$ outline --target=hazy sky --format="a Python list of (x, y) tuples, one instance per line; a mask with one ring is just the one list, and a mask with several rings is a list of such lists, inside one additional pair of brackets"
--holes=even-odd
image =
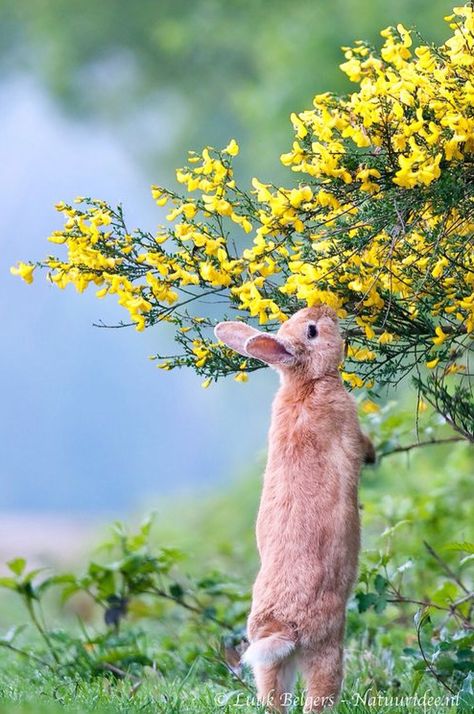
[(129, 224), (154, 229), (161, 218), (150, 196), (149, 185), (155, 181), (173, 181), (172, 175), (146, 176), (105, 130), (92, 124), (81, 125), (61, 116), (47, 98), (27, 80), (19, 78), (1, 87), (0, 152), (2, 156), (0, 230), (0, 308), (2, 312), (0, 510), (33, 510), (120, 514), (157, 501), (160, 493), (224, 483), (254, 465), (260, 448), (264, 448), (271, 397), (277, 380), (268, 370), (257, 373), (246, 386), (229, 381), (204, 391), (192, 371), (163, 373), (146, 356), (162, 348), (167, 336), (160, 327), (140, 334), (132, 330), (100, 330), (91, 326), (99, 317), (111, 323), (123, 314), (112, 302), (97, 300), (92, 293), (80, 296), (71, 288), (61, 292), (38, 274), (31, 287), (9, 274), (9, 267), (19, 259), (38, 258), (62, 249), (45, 241), (50, 231), (61, 224), (53, 205), (56, 201), (84, 194), (124, 203)]

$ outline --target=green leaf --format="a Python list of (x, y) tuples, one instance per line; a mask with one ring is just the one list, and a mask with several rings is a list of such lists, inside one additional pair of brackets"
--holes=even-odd
[(453, 542), (446, 544), (443, 548), (444, 550), (457, 551), (466, 552), (472, 555), (474, 554), (474, 543), (465, 541), (463, 542)]
[(181, 550), (177, 548), (169, 547), (163, 547), (161, 550), (162, 556), (166, 558), (170, 561), (174, 563), (180, 562), (186, 559), (186, 554)]
[(184, 590), (180, 584), (178, 583), (174, 583), (170, 585), (169, 590), (170, 594), (175, 598), (180, 599), (182, 598), (184, 594)]
[(104, 566), (91, 560), (88, 567), (88, 574), (93, 578), (103, 578), (106, 573), (110, 571), (110, 566)]
[(83, 589), (76, 583), (71, 583), (70, 585), (66, 585), (62, 591), (61, 596), (61, 603), (65, 603), (69, 599), (78, 592)]
[(427, 665), (424, 660), (418, 660), (413, 666), (413, 670), (416, 672), (422, 672), (422, 673), (427, 669)]
[(474, 632), (470, 632), (466, 634), (465, 631), (460, 631), (462, 632), (456, 634), (453, 639), (454, 644), (459, 648), (463, 648), (468, 647), (474, 645)]
[(461, 648), (457, 649), (456, 653), (456, 657), (461, 660), (467, 659), (471, 661), (474, 657), (474, 653), (472, 649), (470, 648), (464, 647), (466, 648)]
[(23, 579), (23, 584), (29, 583), (33, 582), (32, 581), (39, 573), (44, 571), (44, 568), (38, 568), (32, 570), (25, 575)]
[(447, 581), (439, 588), (438, 588), (431, 598), (432, 602), (438, 605), (444, 606), (451, 604), (455, 600), (458, 595), (459, 591), (458, 587), (454, 583)]
[(474, 672), (474, 662), (470, 659), (464, 659), (456, 662), (455, 667), (455, 669), (459, 672), (465, 673), (468, 672)]
[(115, 594), (116, 590), (116, 586), (114, 574), (111, 572), (105, 574), (103, 578), (98, 581), (97, 586), (98, 593), (102, 598), (106, 598), (111, 596)]
[(452, 650), (454, 645), (452, 640), (448, 639), (449, 640), (444, 640), (440, 642), (439, 641), (438, 650), (441, 651), (448, 651)]
[(2, 577), (0, 577), (0, 587), (1, 587), (13, 590), (17, 590), (18, 588), (16, 580), (12, 578)]
[(53, 586), (64, 585), (74, 585), (78, 590), (78, 586), (76, 578), (73, 574), (69, 574), (65, 573), (60, 575), (55, 575), (45, 579), (37, 586), (37, 590), (40, 594)]
[(128, 537), (127, 542), (127, 547), (130, 552), (135, 552), (147, 544), (149, 539), (150, 533), (156, 517), (156, 513), (152, 513), (142, 524), (139, 529), (138, 533)]
[(90, 562), (88, 570), (88, 574), (91, 580), (91, 586), (95, 585), (100, 597), (105, 598), (115, 594), (115, 575), (113, 569), (109, 566), (103, 566), (94, 562)]
[(355, 596), (358, 605), (358, 609), (360, 613), (367, 611), (367, 610), (377, 602), (378, 596), (374, 593), (369, 593), (357, 592)]
[(374, 586), (377, 593), (382, 594), (386, 591), (388, 584), (389, 584), (387, 579), (378, 573), (374, 579)]
[(26, 566), (26, 559), (19, 557), (11, 560), (7, 562), (7, 566), (10, 570), (12, 572), (17, 576), (21, 576)]
[(435, 659), (434, 664), (438, 673), (444, 675), (450, 675), (454, 671), (455, 663), (452, 658), (445, 654), (440, 656)]

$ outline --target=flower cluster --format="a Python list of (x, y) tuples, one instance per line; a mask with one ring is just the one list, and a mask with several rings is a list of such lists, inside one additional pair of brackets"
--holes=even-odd
[[(374, 389), (376, 384), (395, 383), (411, 371), (440, 370), (442, 377), (461, 373), (474, 327), (474, 256), (469, 248), (474, 226), (474, 86), (471, 75), (474, 62), (474, 15), (470, 6), (458, 7), (447, 20), (453, 35), (440, 47), (414, 43), (415, 33), (400, 25), (382, 30), (383, 45), (379, 51), (360, 41), (345, 51), (342, 69), (358, 89), (343, 98), (327, 93), (315, 96), (312, 109), (291, 116), (295, 137), (290, 151), (280, 158), (295, 178), (285, 188), (253, 179), (251, 191), (240, 188), (233, 177), (232, 161), (240, 149), (234, 139), (221, 152), (207, 147), (200, 153), (190, 152), (188, 165), (176, 173), (182, 192), (154, 186), (151, 191), (158, 206), (167, 206), (167, 224), (155, 234), (141, 231), (128, 232), (121, 210), (96, 200), (79, 198), (76, 206), (58, 204), (66, 220), (62, 229), (49, 238), (68, 247), (65, 260), (50, 257), (38, 265), (48, 268), (50, 280), (63, 289), (70, 282), (81, 292), (92, 282), (99, 298), (114, 293), (139, 331), (164, 320), (175, 324), (180, 353), (168, 357), (156, 356), (164, 369), (190, 364), (209, 381), (232, 372), (242, 381), (260, 364), (242, 360), (212, 341), (211, 326), (224, 316), (255, 321), (272, 329), (301, 306), (327, 303), (336, 309), (350, 339), (344, 378), (351, 387)], [(12, 270), (31, 283), (35, 265), (22, 263)], [(430, 399), (429, 377), (425, 377), (424, 395)]]

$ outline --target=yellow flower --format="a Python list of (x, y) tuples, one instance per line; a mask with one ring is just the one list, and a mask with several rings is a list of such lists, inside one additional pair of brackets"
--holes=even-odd
[(449, 262), (447, 258), (445, 257), (441, 257), (436, 263), (436, 264), (431, 273), (433, 277), (438, 278), (443, 274), (444, 268), (448, 266)]
[(11, 267), (10, 270), (11, 274), (16, 275), (22, 278), (26, 283), (31, 284), (33, 281), (33, 273), (36, 265), (28, 264), (23, 262), (19, 262), (17, 267)]
[(195, 363), (198, 368), (204, 366), (210, 354), (209, 350), (204, 344), (201, 340), (194, 340), (193, 342), (192, 351), (195, 356)]
[(196, 205), (188, 202), (189, 203), (184, 203), (182, 206), (182, 210), (187, 220), (190, 220), (196, 215), (197, 209)]
[(171, 367), (169, 361), (165, 361), (156, 365), (158, 369), (161, 369), (165, 371), (169, 371)]
[(465, 366), (463, 365), (458, 364), (454, 363), (452, 363), (448, 365), (444, 371), (444, 374), (448, 375), (452, 374), (456, 374), (460, 372), (464, 372), (465, 370)]
[(201, 385), (202, 388), (207, 389), (210, 385), (212, 381), (212, 379), (210, 378), (208, 378), (202, 382)]
[(436, 326), (435, 329), (436, 335), (437, 336), (432, 338), (432, 342), (436, 345), (438, 346), (442, 344), (448, 337), (448, 334), (444, 333), (444, 332), (440, 326)]
[(257, 178), (252, 178), (252, 185), (257, 193), (257, 201), (261, 202), (270, 200), (272, 196), (270, 191), (268, 190), (269, 186), (268, 184), (264, 184), (260, 182)]
[(387, 344), (393, 342), (394, 338), (394, 335), (390, 333), (385, 331), (379, 336), (378, 341), (381, 344)]
[(235, 139), (231, 139), (231, 140), (227, 146), (221, 152), (226, 153), (234, 157), (238, 155), (239, 151), (239, 147)]
[(376, 413), (380, 412), (380, 408), (377, 404), (370, 400), (365, 400), (362, 404), (362, 411), (367, 414)]
[(341, 375), (344, 381), (348, 382), (353, 388), (361, 388), (364, 386), (364, 382), (359, 376), (354, 373), (349, 373), (342, 370)]
[[(168, 223), (153, 235), (137, 231), (130, 235), (118, 216), (104, 201), (80, 197), (78, 204), (57, 203), (64, 225), (50, 236), (62, 258), (47, 257), (41, 265), (48, 270), (48, 280), (61, 289), (71, 284), (80, 292), (91, 286), (99, 299), (114, 294), (139, 331), (160, 320), (173, 322), (186, 352), (164, 363), (171, 367), (189, 363), (188, 336), (197, 371), (219, 359), (200, 330), (208, 331), (208, 320), (196, 316), (197, 301), (224, 303), (263, 324), (284, 322), (292, 311), (303, 305), (329, 304), (341, 319), (354, 315), (360, 334), (357, 346), (348, 349), (350, 359), (371, 362), (392, 342), (393, 362), (373, 365), (370, 382), (380, 373), (389, 382), (405, 354), (406, 339), (416, 341), (420, 324), (436, 324), (435, 333), (427, 338), (434, 348), (450, 342), (450, 335), (474, 332), (474, 267), (467, 247), (474, 230), (474, 221), (468, 208), (467, 171), (474, 155), (474, 48), (474, 15), (471, 6), (454, 8), (450, 39), (439, 48), (411, 47), (414, 36), (402, 25), (382, 31), (384, 43), (380, 53), (362, 42), (343, 49), (345, 60), (341, 68), (357, 86), (350, 95), (317, 94), (310, 109), (291, 115), (295, 140), (280, 160), (296, 177), (279, 186), (253, 179), (251, 190), (242, 191), (234, 177), (230, 159), (240, 152), (235, 138), (221, 151), (209, 147), (189, 154), (188, 164), (175, 172), (181, 193), (152, 185), (152, 196), (159, 206), (169, 204)], [(439, 367), (453, 376), (463, 360), (464, 341), (459, 339), (455, 354), (448, 356), (446, 348), (428, 355), (427, 368)], [(31, 283), (34, 265), (21, 263), (11, 271)], [(353, 387), (369, 386), (356, 374), (343, 372), (343, 378)], [(248, 374), (242, 362), (235, 379), (245, 382)], [(414, 365), (413, 352), (407, 351), (405, 365)], [(450, 195), (452, 185), (459, 180), (459, 194)], [(454, 332), (441, 328), (448, 320)]]
[(349, 77), (350, 81), (358, 83), (362, 77), (361, 63), (359, 59), (351, 56), (348, 61), (339, 65), (340, 69)]
[(297, 136), (302, 139), (307, 135), (308, 131), (304, 123), (296, 113), (292, 113), (290, 117), (292, 123), (296, 132)]
[(349, 345), (347, 352), (347, 357), (360, 361), (373, 361), (376, 357), (376, 353), (373, 351), (365, 347)]
[(427, 411), (428, 407), (427, 403), (420, 397), (418, 400), (418, 403), (417, 408), (419, 413), (423, 413)]
[(395, 178), (393, 179), (393, 183), (395, 183), (401, 187), (406, 188), (412, 188), (417, 185), (418, 181), (416, 171), (413, 170), (414, 161), (411, 158), (400, 155), (398, 159), (401, 168), (396, 174)]
[(168, 199), (168, 195), (165, 194), (162, 189), (157, 186), (152, 186), (151, 193), (152, 191), (152, 196), (158, 206), (162, 207), (167, 204)]
[(248, 374), (242, 370), (235, 375), (234, 380), (238, 382), (242, 382), (243, 383), (248, 381)]

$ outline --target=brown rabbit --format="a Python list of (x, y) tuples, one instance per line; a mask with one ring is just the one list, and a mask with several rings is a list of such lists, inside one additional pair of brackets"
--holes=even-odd
[(281, 375), (281, 385), (273, 402), (267, 463), (256, 530), (261, 567), (254, 584), (252, 606), (248, 624), (249, 647), (243, 658), (253, 669), (260, 701), (281, 712), (290, 704), (296, 671), (301, 670), (306, 686), (305, 712), (316, 711), (335, 703), (339, 694), (343, 671), (343, 641), (346, 603), (356, 576), (360, 537), (358, 498), (359, 472), (364, 461), (374, 462), (375, 454), (371, 441), (360, 431), (355, 400), (346, 392), (339, 374), (339, 366), (343, 357), (343, 343), (334, 311), (324, 305), (300, 310), (281, 326), (277, 334), (263, 333), (241, 322), (224, 322), (217, 325), (215, 333), (220, 340), (240, 354), (258, 359), (276, 368)]

